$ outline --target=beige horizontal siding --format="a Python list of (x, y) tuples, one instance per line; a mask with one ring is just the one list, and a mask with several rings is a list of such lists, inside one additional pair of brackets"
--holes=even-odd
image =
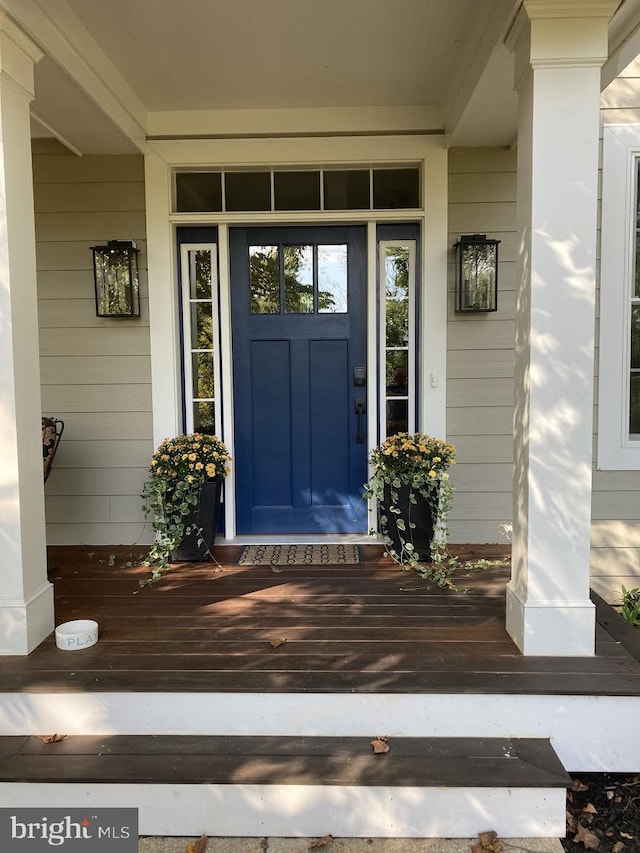
[(43, 385), (41, 391), (43, 412), (50, 414), (60, 411), (72, 413), (99, 412), (118, 412), (125, 413), (135, 411), (151, 412), (151, 386), (147, 384), (114, 384), (99, 386), (51, 384), (47, 386)]
[(447, 402), (448, 408), (476, 406), (482, 407), (493, 406), (498, 407), (513, 406), (514, 394), (514, 384), (512, 378), (482, 378), (480, 379), (450, 379), (447, 383)]
[(78, 241), (86, 241), (90, 244), (105, 240), (105, 234), (110, 239), (131, 239), (136, 241), (145, 237), (145, 212), (124, 210), (93, 213), (78, 212), (46, 213), (36, 213), (35, 220), (37, 234), (43, 242)]
[(64, 495), (71, 496), (88, 495), (92, 496), (121, 494), (137, 496), (141, 494), (147, 471), (147, 467), (133, 468), (98, 468), (94, 467), (74, 468), (62, 468), (56, 467), (47, 484), (47, 498)]
[(141, 511), (139, 497), (127, 495), (118, 496), (114, 495), (106, 496), (55, 496), (47, 495), (46, 502), (46, 512), (48, 522), (54, 524), (63, 524), (68, 523), (67, 519), (73, 519), (75, 524), (115, 522), (138, 523), (141, 531), (144, 525), (144, 518)]
[(64, 420), (66, 425), (64, 435), (67, 441), (78, 441), (137, 440), (147, 440), (152, 430), (152, 417), (150, 412), (129, 411), (124, 415), (120, 412), (95, 412), (69, 413), (58, 411), (58, 417)]
[(512, 484), (515, 311), (516, 209), (516, 157), (513, 149), (452, 149), (449, 154), (449, 246), (453, 245), (462, 233), (482, 233), (499, 240), (498, 312), (481, 315), (459, 315), (455, 313), (455, 263), (451, 251), (448, 275), (447, 431), (449, 440), (457, 447), (457, 462), (451, 474), (455, 492), (449, 526), (449, 537), (452, 542), (507, 542), (512, 512)]
[[(37, 239), (36, 248), (36, 255), (37, 267), (39, 271), (48, 271), (52, 270), (76, 272), (82, 270), (90, 272), (90, 281), (92, 281), (92, 254), (89, 247), (95, 242), (102, 242), (109, 239), (118, 239), (117, 235), (107, 233), (94, 238), (84, 240), (70, 239), (62, 241)], [(145, 244), (141, 238), (136, 240), (137, 248), (140, 249), (139, 263), (141, 267), (145, 268)], [(136, 239), (127, 235), (122, 235), (119, 239)]]
[[(40, 302), (50, 299), (58, 300), (65, 299), (87, 299), (86, 281), (87, 275), (87, 270), (83, 269), (67, 270), (49, 269), (50, 270), (40, 269), (38, 278)], [(140, 295), (145, 299), (148, 295), (148, 284), (146, 271), (142, 269), (139, 275), (139, 287)], [(141, 263), (144, 258), (142, 251), (139, 256)]]
[(89, 156), (78, 158), (71, 155), (62, 148), (55, 155), (45, 150), (40, 140), (34, 140), (34, 157), (33, 166), (35, 187), (42, 184), (74, 184), (84, 182), (102, 185), (113, 182), (144, 182), (144, 164), (142, 156)]
[(65, 545), (77, 543), (99, 545), (128, 545), (150, 543), (152, 535), (147, 526), (143, 528), (139, 522), (128, 523), (124, 522), (82, 523), (71, 522), (67, 523), (53, 523), (47, 522), (47, 541), (49, 545)]
[[(144, 531), (140, 495), (152, 449), (151, 380), (146, 261), (144, 189), (144, 169), (142, 156), (75, 158), (51, 140), (34, 142), (34, 192), (35, 196), (42, 396), (43, 413), (63, 419), (65, 430), (46, 489), (47, 536), (50, 544), (125, 544), (149, 541), (150, 533)], [(91, 247), (111, 239), (134, 239), (140, 251), (141, 318), (121, 319), (96, 318)]]
[(126, 467), (132, 467), (139, 468), (147, 465), (153, 450), (151, 439), (71, 440), (63, 437), (59, 447), (55, 462), (55, 467), (66, 468), (107, 467), (121, 468)]
[(63, 326), (40, 328), (39, 340), (41, 356), (54, 356), (63, 350), (67, 356), (91, 357), (96, 356), (108, 356), (115, 352), (123, 356), (149, 356), (149, 334), (148, 329), (140, 325), (133, 329), (111, 324), (106, 324), (98, 328), (75, 327), (73, 334), (69, 334), (68, 327)]
[(513, 433), (513, 408), (509, 406), (498, 407), (482, 406), (470, 407), (450, 407), (448, 411), (447, 429), (451, 437), (458, 435), (503, 435), (511, 437)]
[(149, 325), (149, 318), (148, 299), (140, 299), (140, 318), (117, 319), (96, 317), (95, 310), (95, 301), (93, 297), (81, 299), (54, 299), (48, 294), (47, 299), (38, 299), (39, 324), (41, 328), (82, 328), (86, 329), (101, 328), (123, 328), (128, 325), (131, 330)]
[(34, 201), (36, 214), (50, 213), (59, 216), (65, 213), (74, 213), (83, 212), (95, 214), (102, 214), (106, 212), (134, 212), (138, 214), (145, 209), (145, 195), (143, 179), (135, 182), (114, 181), (109, 183), (101, 182), (67, 183), (63, 195), (58, 184), (36, 184), (34, 190)]
[(511, 525), (496, 521), (482, 521), (467, 519), (463, 521), (453, 520), (448, 524), (449, 541), (453, 543), (464, 543), (469, 542), (477, 544), (494, 543), (508, 543), (511, 539)]
[(117, 383), (150, 384), (150, 360), (148, 356), (135, 356), (105, 355), (80, 357), (74, 356), (41, 356), (41, 378), (43, 384), (90, 385), (110, 385)]

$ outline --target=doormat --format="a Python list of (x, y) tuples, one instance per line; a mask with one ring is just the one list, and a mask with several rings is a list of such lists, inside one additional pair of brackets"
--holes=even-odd
[(348, 565), (360, 563), (359, 550), (357, 545), (346, 545), (336, 544), (330, 545), (308, 544), (306, 545), (254, 545), (245, 547), (237, 564), (242, 566), (287, 565), (295, 566), (308, 565)]

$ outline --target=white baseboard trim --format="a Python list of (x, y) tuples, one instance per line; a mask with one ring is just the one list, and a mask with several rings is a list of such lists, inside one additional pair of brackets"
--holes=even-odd
[(24, 600), (0, 600), (0, 655), (27, 655), (37, 647), (54, 629), (54, 597), (52, 584), (46, 582)]
[(524, 655), (557, 656), (593, 656), (595, 652), (595, 607), (588, 598), (575, 601), (556, 601), (524, 600), (511, 581), (506, 586), (506, 628), (513, 640)]

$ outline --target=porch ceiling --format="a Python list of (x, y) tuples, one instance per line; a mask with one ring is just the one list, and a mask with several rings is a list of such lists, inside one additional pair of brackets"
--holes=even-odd
[[(208, 112), (229, 111), (380, 108), (371, 121), (371, 130), (386, 129), (395, 122), (400, 130), (452, 131), (463, 119), (471, 131), (479, 123), (492, 128), (491, 138), (481, 136), (469, 144), (496, 144), (512, 142), (515, 128), (515, 104), (510, 66), (502, 65), (488, 83), (487, 71), (518, 4), (517, 0), (305, 0), (162, 0), (33, 0), (0, 0), (1, 4), (45, 51), (45, 58), (36, 69), (36, 96), (32, 112), (41, 120), (34, 135), (46, 133), (44, 127), (83, 153), (123, 153), (123, 132), (104, 128), (106, 115), (116, 127), (124, 114), (130, 126), (120, 123), (132, 149), (143, 146), (145, 133), (169, 126), (176, 135), (194, 133), (189, 124)], [(482, 82), (494, 103), (502, 103), (501, 116), (507, 116), (496, 137), (496, 123), (485, 119), (485, 108), (468, 109)], [(383, 127), (374, 126), (384, 109), (406, 107)]]
[(490, 19), (501, 4), (498, 0), (339, 0), (178, 0), (162, 3), (166, 14), (158, 14), (158, 0), (67, 0), (90, 34), (100, 43), (137, 94), (150, 111), (175, 110), (281, 108), (332, 106), (446, 105), (456, 93)]

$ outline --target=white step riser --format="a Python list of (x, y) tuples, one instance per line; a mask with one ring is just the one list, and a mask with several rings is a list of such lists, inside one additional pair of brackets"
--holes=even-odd
[(0, 735), (65, 734), (149, 734), (354, 736), (483, 737), (548, 737), (565, 768), (571, 771), (637, 772), (640, 763), (640, 740), (637, 736), (637, 725), (640, 718), (640, 697), (475, 695), (323, 694), (269, 694), (51, 693), (0, 694)]
[(474, 837), (483, 831), (494, 830), (502, 837), (559, 837), (565, 834), (565, 789), (451, 788), (244, 785), (70, 784), (58, 783), (0, 783), (0, 801), (5, 808), (42, 806), (72, 808), (138, 807), (139, 811), (139, 831), (141, 835), (230, 836), (315, 837), (330, 833), (335, 837), (404, 837), (411, 838)]

